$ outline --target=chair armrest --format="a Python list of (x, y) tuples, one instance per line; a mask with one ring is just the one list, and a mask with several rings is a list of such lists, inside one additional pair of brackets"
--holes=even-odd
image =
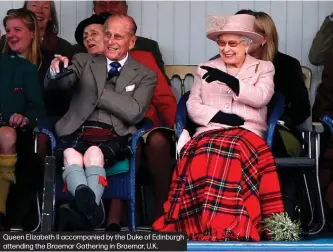
[(130, 168), (129, 166), (130, 177), (132, 177), (132, 182), (135, 186), (136, 160), (136, 156), (138, 144), (139, 139), (148, 131), (153, 128), (153, 123), (150, 119), (146, 118), (143, 119), (143, 120), (138, 126), (140, 125), (140, 127), (136, 132), (132, 134), (131, 144), (131, 148), (133, 153), (133, 156), (130, 161)]
[(312, 122), (312, 118), (311, 116), (309, 117), (302, 123), (298, 125), (296, 125), (296, 128), (298, 132), (312, 132), (313, 130)]
[(153, 124), (151, 120), (147, 118), (144, 118), (142, 122), (137, 126), (141, 127), (134, 133), (132, 135), (131, 147), (133, 151), (136, 151), (137, 147), (137, 143), (140, 137), (145, 134), (145, 133), (153, 128)]
[(270, 114), (267, 121), (268, 127), (266, 134), (266, 141), (269, 147), (272, 148), (273, 142), (273, 138), (275, 131), (276, 125), (278, 121), (281, 117), (284, 111), (285, 99), (283, 95), (279, 93), (276, 92), (273, 97), (270, 106)]
[(37, 126), (34, 129), (34, 133), (37, 134), (43, 134), (47, 136), (48, 137), (51, 144), (51, 153), (53, 154), (55, 150), (56, 146), (56, 136), (54, 132), (54, 126), (56, 122), (61, 118), (57, 117), (45, 117), (43, 118), (39, 118), (37, 122)]
[(176, 134), (176, 135), (178, 139), (182, 132), (187, 126), (187, 119), (188, 117), (186, 103), (188, 99), (190, 92), (188, 92), (184, 94), (179, 101), (177, 106), (176, 117), (176, 124), (175, 122)]
[[(322, 123), (324, 125), (327, 127), (331, 134), (333, 134), (333, 121), (331, 117), (327, 115), (320, 117), (319, 119)], [(314, 122), (314, 124), (318, 125), (318, 122)]]
[(313, 132), (318, 133), (319, 133), (319, 134), (324, 132), (324, 125), (322, 123), (318, 122), (313, 122), (312, 125)]

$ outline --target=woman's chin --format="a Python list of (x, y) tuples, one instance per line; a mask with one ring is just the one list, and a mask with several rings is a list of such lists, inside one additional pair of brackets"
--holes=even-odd
[(227, 64), (231, 65), (236, 63), (235, 58), (233, 57), (223, 57), (223, 61)]
[(10, 47), (10, 50), (15, 53), (19, 54), (21, 52), (19, 51), (23, 51), (19, 49), (22, 49), (19, 47)]

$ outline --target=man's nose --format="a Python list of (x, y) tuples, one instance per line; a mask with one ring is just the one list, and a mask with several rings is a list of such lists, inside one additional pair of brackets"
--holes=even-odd
[[(110, 13), (112, 10), (110, 3), (109, 3), (105, 5), (105, 12)], [(111, 14), (112, 14), (112, 13), (111, 12)]]

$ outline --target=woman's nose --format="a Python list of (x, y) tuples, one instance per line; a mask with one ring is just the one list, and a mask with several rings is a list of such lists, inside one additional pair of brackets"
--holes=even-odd
[(42, 13), (42, 8), (40, 7), (36, 7), (35, 10), (36, 13)]

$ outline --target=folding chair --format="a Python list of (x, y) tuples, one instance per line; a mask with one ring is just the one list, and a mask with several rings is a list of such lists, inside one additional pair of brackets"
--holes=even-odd
[[(106, 169), (108, 183), (108, 187), (105, 189), (102, 199), (120, 199), (129, 201), (129, 220), (128, 227), (131, 232), (136, 232), (136, 217), (135, 194), (135, 181), (136, 159), (137, 144), (140, 137), (148, 130), (152, 128), (152, 124), (150, 120), (146, 119), (140, 124), (141, 126), (138, 131), (133, 134), (132, 133), (131, 146), (133, 154), (129, 162), (125, 160), (121, 162), (128, 162), (128, 169), (123, 169), (124, 165), (115, 164), (114, 166)], [(55, 154), (57, 137), (54, 132), (54, 120), (49, 120), (46, 118), (40, 120), (38, 123), (38, 127), (35, 131), (35, 135), (44, 134), (48, 137), (51, 144), (51, 151), (50, 156), (47, 156), (45, 160), (44, 186), (43, 193), (43, 199), (41, 225), (41, 232), (49, 232), (53, 230), (55, 222), (55, 200), (67, 198), (67, 197), (62, 191), (64, 183), (62, 179), (61, 174), (57, 171)]]
[[(311, 218), (308, 224), (310, 228), (309, 231), (309, 235), (316, 235), (325, 227), (325, 218), (320, 186), (319, 179), (319, 158), (320, 136), (324, 129), (321, 123), (312, 123), (312, 118), (311, 116), (302, 124), (297, 126), (298, 131), (302, 133), (303, 138), (307, 144), (303, 146), (305, 153), (306, 153), (304, 157), (297, 157), (275, 158), (276, 164), (278, 169), (296, 169), (301, 168), (302, 170), (305, 187), (309, 201), (311, 214)], [(309, 68), (302, 66), (302, 71), (304, 78), (305, 85), (308, 91), (310, 100), (312, 71)], [(314, 214), (316, 211), (319, 218), (319, 224), (313, 226)], [(311, 184), (311, 189), (308, 182), (308, 181), (314, 179)], [(315, 193), (315, 197), (311, 197), (310, 193)], [(311, 172), (313, 172), (315, 176), (311, 176)], [(304, 149), (306, 145), (308, 149)]]

